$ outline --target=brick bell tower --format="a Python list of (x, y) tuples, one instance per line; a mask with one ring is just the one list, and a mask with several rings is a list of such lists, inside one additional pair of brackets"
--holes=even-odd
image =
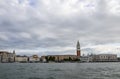
[(79, 41), (77, 41), (76, 50), (77, 56), (80, 57), (81, 55), (80, 45)]

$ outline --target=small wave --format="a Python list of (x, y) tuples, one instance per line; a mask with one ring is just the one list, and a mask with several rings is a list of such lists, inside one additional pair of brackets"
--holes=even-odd
[(45, 78), (33, 77), (31, 77), (29, 78), (27, 79), (45, 79)]
[(53, 77), (43, 78), (35, 77), (31, 77), (27, 79), (56, 79)]
[(45, 78), (48, 79), (56, 79), (53, 77), (47, 77), (49, 78)]
[(25, 68), (19, 68), (16, 70), (25, 70)]
[(48, 71), (62, 71), (64, 70), (58, 69), (51, 69)]

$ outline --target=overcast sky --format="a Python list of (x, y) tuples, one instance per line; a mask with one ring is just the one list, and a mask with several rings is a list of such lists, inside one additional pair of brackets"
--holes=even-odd
[(79, 39), (80, 42), (82, 51), (82, 55), (83, 53), (85, 54), (90, 53), (90, 49), (92, 49), (92, 53), (114, 53), (119, 55), (120, 49), (120, 0), (0, 0), (0, 50), (7, 50), (11, 51), (15, 49), (17, 54), (22, 54), (28, 55), (37, 54), (41, 55), (54, 54), (76, 54), (75, 52), (76, 48), (76, 44)]

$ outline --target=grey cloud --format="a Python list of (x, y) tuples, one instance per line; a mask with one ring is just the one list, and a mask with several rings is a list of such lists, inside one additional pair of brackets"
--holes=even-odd
[[(68, 11), (68, 14), (64, 14), (63, 9), (66, 7), (64, 1), (60, 0), (62, 2), (57, 2), (55, 1), (47, 6), (43, 1), (38, 1), (36, 4), (34, 0), (30, 0), (30, 3), (28, 4), (23, 0), (24, 1), (18, 3), (13, 0), (9, 3), (5, 2), (8, 0), (3, 0), (0, 5), (2, 9), (3, 10), (0, 10), (2, 13), (0, 16), (0, 32), (4, 33), (5, 37), (4, 36), (0, 38), (0, 44), (1, 42), (0, 48), (3, 49), (19, 49), (24, 49), (47, 48), (63, 47), (71, 47), (75, 46), (77, 40), (80, 40), (81, 44), (82, 47), (86, 46), (90, 44), (96, 45), (100, 44), (111, 43), (120, 43), (119, 38), (120, 40), (119, 33), (120, 33), (119, 26), (120, 16), (113, 15), (108, 13), (108, 11), (106, 7), (106, 1), (101, 0), (97, 1), (97, 8), (95, 5), (96, 10), (92, 12), (92, 14), (87, 13), (85, 14), (80, 12), (84, 11), (79, 9), (76, 13), (69, 13), (73, 10)], [(79, 8), (78, 4), (75, 5), (76, 9)], [(8, 40), (4, 40), (7, 36)], [(69, 51), (73, 52), (74, 49)], [(54, 3), (58, 4), (58, 6), (54, 4)], [(93, 3), (91, 7), (94, 7)], [(1, 38), (5, 38), (3, 39), (1, 41)], [(66, 3), (68, 2), (70, 1), (66, 1)], [(87, 9), (83, 10), (86, 11)], [(80, 1), (82, 0), (77, 0)], [(14, 5), (11, 4), (13, 3)]]

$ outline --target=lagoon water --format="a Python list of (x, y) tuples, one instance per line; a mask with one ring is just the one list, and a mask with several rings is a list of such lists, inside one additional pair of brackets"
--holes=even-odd
[(0, 79), (120, 79), (120, 64), (119, 62), (117, 63), (0, 63)]

